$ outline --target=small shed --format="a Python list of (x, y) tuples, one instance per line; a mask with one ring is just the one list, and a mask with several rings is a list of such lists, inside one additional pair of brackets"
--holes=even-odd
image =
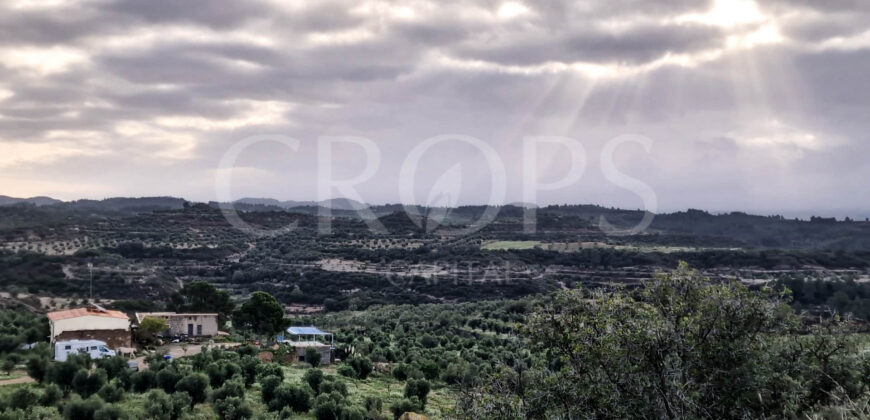
[[(333, 362), (334, 338), (333, 334), (328, 332), (323, 331), (313, 326), (292, 326), (287, 329), (288, 336), (284, 341), (284, 343), (294, 348), (296, 361), (305, 362), (305, 352), (307, 348), (311, 347), (316, 349), (321, 354), (321, 364), (328, 364)], [(328, 345), (324, 342), (328, 340)]]

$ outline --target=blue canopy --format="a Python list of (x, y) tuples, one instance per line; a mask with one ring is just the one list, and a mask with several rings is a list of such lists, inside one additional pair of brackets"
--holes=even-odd
[(316, 336), (321, 335), (331, 335), (331, 333), (326, 332), (322, 331), (317, 328), (313, 326), (298, 326), (294, 327), (290, 327), (286, 331), (292, 335), (312, 335)]

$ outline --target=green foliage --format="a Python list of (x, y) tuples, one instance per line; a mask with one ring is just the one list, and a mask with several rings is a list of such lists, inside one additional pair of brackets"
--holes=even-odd
[(322, 371), (318, 369), (307, 369), (303, 377), (303, 378), (312, 390), (319, 393), (319, 387), (324, 379), (324, 375)]
[(352, 368), (354, 373), (353, 377), (360, 379), (366, 379), (373, 370), (373, 365), (370, 359), (366, 357), (362, 356), (354, 356), (347, 360), (346, 364)]
[(63, 396), (63, 392), (60, 387), (55, 384), (49, 384), (44, 386), (42, 394), (40, 397), (39, 402), (40, 405), (48, 407), (54, 406)]
[(423, 405), (419, 399), (416, 396), (408, 398), (405, 398), (391, 405), (390, 408), (391, 413), (394, 415), (394, 419), (398, 419), (401, 415), (407, 412), (423, 412)]
[(98, 391), (98, 395), (105, 401), (110, 403), (114, 403), (119, 402), (124, 398), (125, 392), (124, 388), (117, 380), (113, 380), (106, 384)]
[(262, 378), (269, 376), (276, 376), (282, 379), (284, 378), (284, 374), (283, 370), (279, 364), (275, 363), (262, 363), (257, 368), (257, 377)]
[(46, 378), (49, 368), (50, 363), (49, 359), (42, 357), (37, 356), (28, 358), (26, 365), (26, 369), (29, 376), (34, 379), (38, 382), (42, 383)]
[(162, 369), (157, 373), (156, 378), (157, 385), (165, 392), (169, 394), (175, 392), (176, 383), (184, 376), (173, 367), (167, 367)]
[(212, 390), (211, 400), (214, 401), (225, 399), (232, 397), (237, 397), (242, 398), (245, 394), (245, 389), (244, 385), (241, 381), (231, 380), (226, 382), (219, 388)]
[(123, 409), (117, 405), (109, 404), (102, 407), (94, 412), (94, 416), (93, 420), (118, 420), (125, 419), (127, 416)]
[(660, 275), (636, 291), (617, 290), (612, 292), (572, 290), (561, 292), (532, 315), (524, 330), (536, 351), (545, 356), (534, 365), (516, 364), (490, 376), (480, 388), (465, 394), (457, 406), (464, 416), (482, 418), (574, 417), (721, 418), (799, 417), (813, 406), (828, 403), (835, 392), (844, 392), (846, 397), (855, 397), (867, 384), (856, 375), (866, 366), (840, 328), (843, 324), (818, 325), (807, 335), (798, 319), (769, 288), (755, 292), (736, 282), (713, 283), (682, 263), (673, 273)]
[(72, 387), (73, 379), (77, 372), (83, 369), (86, 370), (90, 367), (91, 361), (90, 357), (86, 355), (70, 355), (66, 361), (57, 363), (50, 364), (46, 374), (46, 378), (48, 382), (56, 384), (65, 391), (69, 391)]
[(72, 378), (72, 389), (84, 398), (87, 398), (99, 391), (106, 382), (106, 372), (101, 369), (97, 369), (91, 373), (84, 369), (79, 369)]
[(287, 322), (284, 318), (284, 308), (273, 296), (265, 292), (258, 292), (253, 293), (249, 299), (233, 312), (233, 325), (238, 328), (252, 332), (259, 336), (270, 336), (283, 330), (287, 326)]
[(236, 375), (241, 375), (242, 371), (241, 367), (237, 364), (226, 360), (219, 360), (206, 366), (205, 371), (209, 378), (210, 382), (213, 387), (219, 387)]
[(261, 364), (259, 360), (256, 356), (252, 355), (243, 355), (240, 360), (239, 363), (244, 381), (246, 387), (250, 387), (256, 381), (259, 368)]
[(253, 411), (247, 402), (243, 398), (235, 397), (228, 397), (228, 398), (216, 401), (213, 404), (214, 411), (216, 412), (221, 420), (239, 420), (248, 419), (253, 416)]
[(155, 420), (178, 420), (186, 410), (193, 405), (191, 397), (186, 393), (178, 392), (170, 395), (159, 389), (153, 389), (144, 395), (144, 403), (143, 407), (148, 418)]
[(40, 395), (32, 389), (28, 387), (21, 387), (10, 394), (8, 403), (10, 408), (17, 409), (26, 409), (36, 404), (40, 400)]
[(279, 385), (283, 382), (282, 378), (275, 375), (270, 375), (265, 377), (260, 380), (261, 386), (261, 399), (264, 404), (268, 404), (273, 398), (276, 390)]
[(201, 281), (196, 281), (185, 284), (180, 291), (172, 295), (170, 309), (177, 312), (208, 313), (218, 313), (219, 317), (219, 325), (223, 326), (233, 311), (235, 305), (226, 291), (220, 290), (210, 283)]
[(176, 385), (175, 391), (187, 393), (191, 398), (191, 408), (195, 404), (205, 402), (207, 398), (207, 392), (209, 384), (209, 377), (201, 373), (192, 373), (183, 377)]
[(324, 394), (337, 393), (343, 396), (347, 396), (348, 394), (347, 386), (343, 381), (336, 377), (331, 375), (326, 375), (323, 379), (319, 386), (318, 394)]
[(314, 368), (320, 367), (322, 360), (322, 356), (320, 352), (314, 347), (306, 347), (304, 354), (305, 362), (309, 364)]
[(269, 411), (280, 411), (286, 407), (290, 407), (293, 412), (301, 413), (309, 411), (312, 405), (312, 397), (311, 392), (308, 387), (304, 386), (288, 384), (282, 384), (274, 390), (273, 398), (269, 401), (268, 405)]
[(122, 376), (129, 375), (128, 360), (122, 356), (117, 356), (113, 357), (103, 358), (96, 360), (96, 366), (106, 371), (107, 379), (111, 380)]
[(348, 410), (349, 405), (344, 395), (337, 392), (332, 392), (328, 393), (322, 393), (315, 398), (313, 410), (316, 420), (341, 420), (344, 412)]
[(95, 396), (89, 398), (84, 400), (77, 396), (73, 396), (73, 398), (64, 405), (63, 411), (63, 415), (66, 420), (93, 420), (95, 413), (105, 405), (102, 400)]
[(147, 337), (150, 337), (168, 330), (169, 328), (168, 322), (166, 318), (150, 317), (146, 317), (139, 323), (139, 333)]
[(406, 383), (403, 395), (407, 398), (417, 398), (419, 401), (420, 407), (424, 409), (426, 405), (429, 392), (430, 392), (431, 386), (429, 382), (425, 380), (409, 379)]
[(130, 383), (133, 391), (140, 393), (144, 393), (149, 390), (158, 386), (157, 375), (154, 369), (149, 369), (133, 373), (130, 377)]

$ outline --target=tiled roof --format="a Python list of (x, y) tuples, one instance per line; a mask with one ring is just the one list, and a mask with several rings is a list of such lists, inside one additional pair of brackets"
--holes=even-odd
[(92, 316), (105, 317), (129, 320), (128, 316), (122, 312), (114, 310), (104, 310), (102, 311), (90, 308), (76, 308), (67, 310), (47, 313), (48, 318), (53, 321), (88, 316)]

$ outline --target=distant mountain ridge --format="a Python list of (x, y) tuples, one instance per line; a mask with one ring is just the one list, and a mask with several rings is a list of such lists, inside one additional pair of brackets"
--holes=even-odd
[(293, 200), (281, 201), (269, 198), (242, 198), (233, 203), (238, 203), (254, 205), (273, 206), (285, 209), (299, 207), (316, 207), (320, 206), (336, 210), (356, 210), (371, 207), (367, 204), (350, 199), (344, 198), (336, 198), (320, 201), (295, 201)]
[(49, 197), (41, 196), (26, 198), (19, 198), (2, 195), (0, 195), (0, 206), (7, 205), (21, 204), (23, 203), (30, 204), (38, 206), (42, 206), (51, 205), (62, 203), (62, 201)]

